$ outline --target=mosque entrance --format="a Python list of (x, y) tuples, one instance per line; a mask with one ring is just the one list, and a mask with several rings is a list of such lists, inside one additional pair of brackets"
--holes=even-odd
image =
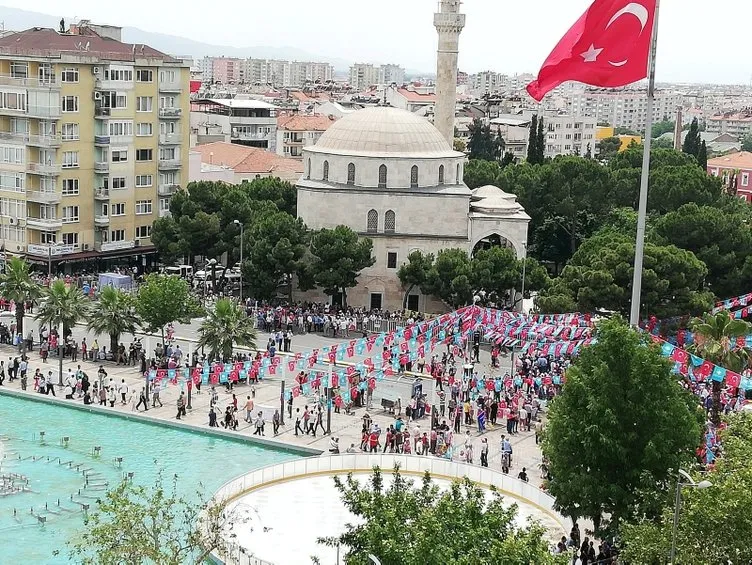
[(472, 251), (472, 257), (478, 252), (485, 249), (490, 249), (496, 247), (501, 247), (507, 249), (511, 249), (516, 257), (516, 251), (513, 244), (503, 236), (497, 233), (494, 233), (478, 241), (475, 245)]

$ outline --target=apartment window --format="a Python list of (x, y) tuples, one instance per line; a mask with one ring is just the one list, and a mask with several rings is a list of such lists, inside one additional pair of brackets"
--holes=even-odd
[[(160, 122), (160, 134), (172, 134), (177, 133), (176, 123), (173, 121), (168, 122)], [(241, 127), (237, 128), (241, 134), (245, 128)]]
[(160, 82), (166, 82), (170, 83), (175, 82), (176, 78), (176, 72), (173, 70), (161, 70), (160, 73)]
[(456, 184), (460, 184), (461, 180), (461, 165), (459, 164), (457, 164), (456, 169)]
[(175, 97), (173, 96), (162, 96), (164, 97), (160, 97), (160, 108), (175, 108)]
[(25, 192), (25, 173), (17, 173), (5, 171), (0, 171), (0, 190), (3, 190), (17, 192)]
[(28, 78), (28, 63), (12, 62), (10, 67), (11, 73), (11, 77), (16, 78)]
[(124, 216), (125, 214), (125, 203), (115, 203), (111, 205), (111, 216)]
[(127, 108), (127, 96), (125, 93), (112, 91), (105, 91), (100, 93), (101, 98), (100, 99), (102, 107), (114, 109), (123, 109)]
[(396, 216), (394, 211), (388, 210), (385, 214), (384, 229), (385, 233), (394, 233), (396, 226)]
[(63, 244), (67, 245), (78, 246), (78, 232), (73, 232), (71, 233), (62, 233), (62, 240)]
[(26, 201), (10, 198), (0, 198), (0, 214), (14, 218), (24, 218), (27, 216)]
[(742, 173), (741, 184), (742, 186), (747, 187), (749, 183), (749, 173)]
[(55, 84), (55, 76), (51, 65), (47, 63), (39, 64), (38, 71), (38, 79), (41, 84)]
[(149, 69), (136, 69), (136, 81), (139, 82), (149, 82), (147, 83), (153, 82), (153, 70)]
[(74, 196), (79, 194), (79, 178), (71, 178), (69, 179), (63, 179), (62, 184), (62, 192), (63, 196)]
[(133, 121), (109, 121), (109, 136), (133, 136)]
[(80, 139), (79, 128), (79, 123), (63, 123), (62, 126), (62, 141), (76, 141)]
[(136, 149), (136, 161), (152, 161), (152, 149)]
[(135, 185), (138, 189), (138, 187), (149, 187), (153, 186), (153, 175), (137, 175), (135, 179)]
[(126, 182), (126, 178), (124, 177), (112, 177), (112, 188), (115, 189), (126, 189), (127, 187)]
[(173, 171), (168, 173), (160, 173), (160, 179), (159, 184), (179, 184), (178, 180), (178, 176)]
[(347, 179), (347, 184), (350, 185), (354, 185), (355, 183), (355, 173), (356, 171), (354, 163), (350, 163), (348, 166)]
[(309, 179), (310, 179), (311, 162), (310, 158), (308, 158), (306, 164), (306, 178)]
[(40, 244), (52, 244), (56, 243), (56, 232), (49, 232), (42, 231), (40, 234)]
[(159, 201), (159, 209), (161, 212), (170, 210), (170, 199), (168, 198), (160, 198)]
[(62, 96), (62, 112), (79, 112), (79, 96)]
[(133, 81), (133, 71), (128, 69), (115, 69), (105, 68), (104, 73), (105, 80), (130, 82)]
[(413, 165), (411, 169), (411, 188), (417, 188), (418, 186), (419, 170), (417, 165)]
[(378, 230), (378, 212), (374, 209), (370, 209), (367, 215), (367, 233), (376, 233)]
[(62, 209), (62, 223), (75, 223), (79, 222), (79, 206), (64, 206)]
[(135, 207), (135, 213), (139, 215), (152, 214), (152, 200), (137, 200)]
[(390, 269), (396, 269), (397, 267), (397, 253), (395, 252), (388, 252), (387, 255), (387, 268)]
[(24, 164), (25, 160), (25, 148), (16, 146), (0, 146), (0, 159), (3, 163), (16, 164)]
[(160, 148), (160, 160), (172, 160), (177, 158), (176, 148), (172, 147), (164, 148)]
[(328, 181), (329, 179), (329, 165), (328, 161), (325, 160), (323, 164), (323, 177), (322, 177), (324, 181)]
[(445, 172), (444, 165), (440, 165), (438, 173), (438, 182), (440, 185), (445, 183), (444, 182)]
[(153, 124), (149, 123), (137, 123), (136, 134), (138, 136), (153, 136)]
[(79, 166), (79, 151), (65, 151), (63, 154), (62, 168), (74, 168)]
[(379, 168), (378, 177), (378, 188), (386, 188), (387, 184), (387, 169), (386, 165), (382, 164)]
[(145, 96), (140, 96), (135, 100), (137, 100), (136, 109), (139, 112), (151, 112), (153, 105), (153, 98)]
[(123, 229), (119, 229), (117, 230), (112, 230), (111, 233), (111, 237), (110, 241), (113, 242), (125, 241), (125, 230)]
[(78, 68), (74, 67), (64, 68), (61, 73), (61, 81), (64, 82), (75, 83), (79, 82), (79, 72)]
[(135, 230), (135, 239), (145, 239), (150, 237), (151, 233), (152, 225), (145, 225), (143, 226), (137, 226)]
[(113, 163), (120, 162), (127, 162), (127, 149), (113, 149), (111, 152), (111, 159)]

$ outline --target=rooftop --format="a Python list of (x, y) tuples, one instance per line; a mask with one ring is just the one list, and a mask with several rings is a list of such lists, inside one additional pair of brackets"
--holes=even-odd
[(227, 167), (233, 169), (236, 174), (273, 174), (280, 171), (303, 174), (303, 165), (301, 161), (276, 155), (276, 154), (263, 149), (223, 142), (215, 142), (196, 146), (190, 150), (201, 153), (201, 162), (209, 165)]
[(743, 151), (734, 153), (724, 156), (711, 159), (708, 160), (708, 167), (732, 168), (737, 169), (743, 169), (748, 170), (752, 169), (752, 152)]
[(64, 54), (69, 55), (91, 57), (115, 61), (127, 61), (134, 62), (138, 59), (159, 59), (165, 62), (176, 63), (182, 63), (182, 61), (143, 44), (135, 44), (125, 43), (109, 38), (100, 36), (87, 29), (87, 34), (76, 34), (62, 33), (50, 28), (37, 28), (28, 29), (17, 33), (0, 38), (0, 54), (36, 57), (51, 57), (58, 58)]
[(233, 109), (274, 109), (277, 107), (272, 104), (258, 100), (252, 99), (242, 99), (235, 98), (231, 99), (203, 99), (194, 101), (195, 104), (214, 104)]
[(407, 89), (408, 88), (398, 88), (397, 92), (409, 101), (414, 102), (436, 103), (436, 94), (426, 94)]
[(308, 115), (295, 114), (291, 115), (279, 116), (277, 120), (278, 129), (288, 131), (325, 131), (336, 121), (333, 117), (322, 115)]

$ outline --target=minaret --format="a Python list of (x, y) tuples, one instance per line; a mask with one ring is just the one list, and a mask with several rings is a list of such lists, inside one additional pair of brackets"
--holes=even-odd
[(434, 14), (434, 24), (438, 33), (436, 100), (434, 112), (434, 124), (452, 147), (454, 135), (458, 65), (458, 46), (460, 34), (465, 25), (465, 15), (460, 13), (460, 0), (439, 0), (439, 12)]

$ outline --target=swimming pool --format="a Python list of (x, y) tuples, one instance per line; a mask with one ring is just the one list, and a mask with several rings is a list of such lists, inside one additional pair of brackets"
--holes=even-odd
[[(73, 539), (83, 528), (83, 505), (88, 503), (93, 510), (96, 499), (128, 473), (133, 473), (134, 482), (149, 483), (160, 468), (166, 478), (177, 474), (180, 494), (193, 495), (202, 482), (208, 495), (229, 479), (253, 469), (298, 458), (300, 453), (163, 425), (4, 395), (0, 396), (0, 535), (0, 563), (54, 564), (69, 563), (66, 542)], [(60, 550), (60, 556), (52, 555), (55, 550)]]

